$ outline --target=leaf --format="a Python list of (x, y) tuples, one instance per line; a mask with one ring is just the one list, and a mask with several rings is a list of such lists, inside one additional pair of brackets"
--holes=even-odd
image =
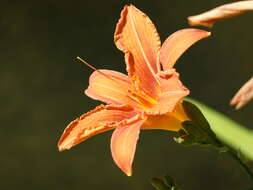
[(183, 108), (190, 120), (182, 122), (183, 129), (179, 130), (177, 134), (174, 138), (174, 139), (177, 143), (182, 144), (187, 146), (196, 145), (209, 145), (215, 147), (219, 149), (222, 149), (223, 147), (222, 143), (217, 139), (215, 133), (212, 131), (208, 122), (200, 110), (195, 105), (188, 101), (184, 100), (182, 104)]
[(151, 179), (151, 184), (158, 190), (181, 190), (177, 187), (176, 186), (173, 178), (168, 175), (163, 176), (165, 177), (155, 177)]

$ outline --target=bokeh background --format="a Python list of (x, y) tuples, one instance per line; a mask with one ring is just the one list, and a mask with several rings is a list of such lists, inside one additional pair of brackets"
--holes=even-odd
[[(92, 71), (74, 58), (80, 55), (98, 68), (106, 68), (125, 72), (125, 67), (123, 55), (115, 46), (113, 40), (113, 34), (121, 10), (125, 4), (133, 4), (150, 16), (160, 34), (162, 42), (170, 34), (180, 29), (188, 27), (186, 17), (232, 1), (218, 0), (175, 0), (116, 1), (112, 0), (102, 1), (68, 1), (64, 0), (22, 1), (13, 1), (1, 0), (0, 15), (0, 107), (1, 111), (0, 118), (1, 125), (0, 130), (1, 151), (0, 156), (0, 189), (39, 190), (73, 190), (90, 189), (153, 190), (148, 180), (154, 176), (161, 176), (167, 173), (175, 178), (180, 187), (185, 190), (201, 190), (225, 189), (236, 190), (247, 189), (250, 185), (247, 176), (234, 161), (228, 157), (209, 148), (197, 147), (185, 148), (175, 143), (171, 138), (174, 133), (159, 131), (145, 131), (141, 133), (134, 162), (134, 175), (129, 178), (120, 171), (113, 162), (110, 151), (110, 132), (96, 136), (68, 151), (58, 153), (56, 144), (64, 128), (71, 120), (93, 108), (100, 103), (85, 96), (83, 90), (88, 86), (88, 78)], [(181, 78), (184, 83), (191, 91), (192, 96), (221, 111), (237, 121), (252, 129), (253, 123), (252, 117), (253, 105), (249, 104), (239, 111), (235, 111), (227, 104), (233, 95), (245, 81), (251, 77), (253, 69), (253, 61), (252, 47), (253, 37), (252, 12), (244, 15), (218, 23), (212, 30), (212, 37), (199, 42), (187, 51), (179, 60), (176, 67), (181, 74)]]

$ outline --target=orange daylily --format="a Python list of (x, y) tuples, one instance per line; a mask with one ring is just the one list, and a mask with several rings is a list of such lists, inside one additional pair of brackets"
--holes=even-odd
[(177, 131), (181, 128), (181, 122), (188, 119), (182, 108), (180, 103), (183, 97), (189, 95), (189, 90), (180, 82), (178, 74), (173, 67), (177, 60), (186, 49), (199, 40), (203, 38), (208, 37), (210, 33), (202, 30), (194, 29), (186, 29), (178, 31), (171, 35), (164, 43), (161, 48), (159, 36), (154, 26), (149, 18), (142, 12), (132, 5), (126, 5), (121, 13), (121, 17), (117, 25), (114, 38), (117, 47), (125, 53), (125, 59), (128, 75), (123, 74), (112, 70), (97, 70), (90, 76), (88, 88), (85, 90), (85, 94), (94, 99), (107, 103), (109, 105), (101, 105), (70, 123), (64, 131), (59, 141), (58, 146), (60, 151), (68, 149), (94, 135), (106, 131), (114, 129), (111, 140), (111, 150), (113, 159), (120, 169), (129, 176), (132, 174), (132, 164), (140, 129), (159, 129)]

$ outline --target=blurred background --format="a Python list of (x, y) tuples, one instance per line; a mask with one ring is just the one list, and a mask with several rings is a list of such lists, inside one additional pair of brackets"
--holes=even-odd
[[(123, 55), (115, 46), (113, 40), (113, 34), (121, 11), (124, 5), (130, 2), (149, 15), (156, 26), (163, 42), (169, 35), (177, 30), (188, 27), (187, 16), (194, 15), (231, 1), (219, 0), (175, 0), (115, 1), (111, 0), (103, 1), (63, 1), (55, 0), (33, 1), (8, 1), (2, 0), (0, 10), (0, 92), (1, 96), (0, 105), (1, 112), (0, 117), (0, 141), (2, 145), (0, 156), (0, 189), (39, 190), (71, 190), (90, 189), (153, 190), (148, 180), (154, 176), (162, 176), (167, 173), (175, 178), (178, 185), (184, 190), (198, 190), (228, 189), (233, 190), (246, 189), (250, 186), (250, 182), (242, 169), (230, 158), (209, 148), (197, 147), (185, 148), (175, 143), (172, 139), (173, 133), (161, 131), (142, 131), (138, 145), (134, 163), (134, 175), (129, 178), (118, 169), (111, 158), (110, 148), (110, 140), (111, 132), (101, 134), (94, 137), (68, 151), (57, 152), (57, 142), (66, 125), (75, 118), (93, 108), (100, 103), (85, 96), (83, 92), (88, 84), (88, 78), (92, 71), (74, 58), (79, 55), (98, 68), (105, 68), (125, 72), (125, 67)], [(212, 36), (197, 43), (182, 56), (176, 66), (183, 82), (191, 91), (191, 96), (215, 108), (244, 125), (252, 129), (253, 123), (252, 117), (253, 109), (253, 104), (249, 104), (239, 111), (235, 111), (227, 104), (239, 87), (252, 76), (253, 66), (252, 62), (253, 58), (252, 49), (253, 35), (252, 12), (235, 18), (217, 23), (212, 30)]]

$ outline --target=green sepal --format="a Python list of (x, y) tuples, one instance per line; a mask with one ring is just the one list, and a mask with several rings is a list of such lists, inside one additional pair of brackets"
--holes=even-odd
[(176, 186), (173, 178), (168, 175), (163, 176), (165, 177), (155, 177), (151, 179), (151, 184), (158, 190), (181, 190), (177, 187)]
[(174, 139), (177, 143), (182, 144), (186, 146), (199, 145), (205, 145), (212, 146), (219, 149), (221, 151), (226, 151), (226, 150), (223, 145), (217, 138), (214, 132), (212, 131), (208, 122), (202, 113), (199, 108), (192, 103), (188, 101), (184, 100), (182, 103), (183, 108), (185, 112), (190, 120), (185, 120), (187, 121), (182, 122), (183, 129), (179, 130), (177, 134), (174, 138)]

